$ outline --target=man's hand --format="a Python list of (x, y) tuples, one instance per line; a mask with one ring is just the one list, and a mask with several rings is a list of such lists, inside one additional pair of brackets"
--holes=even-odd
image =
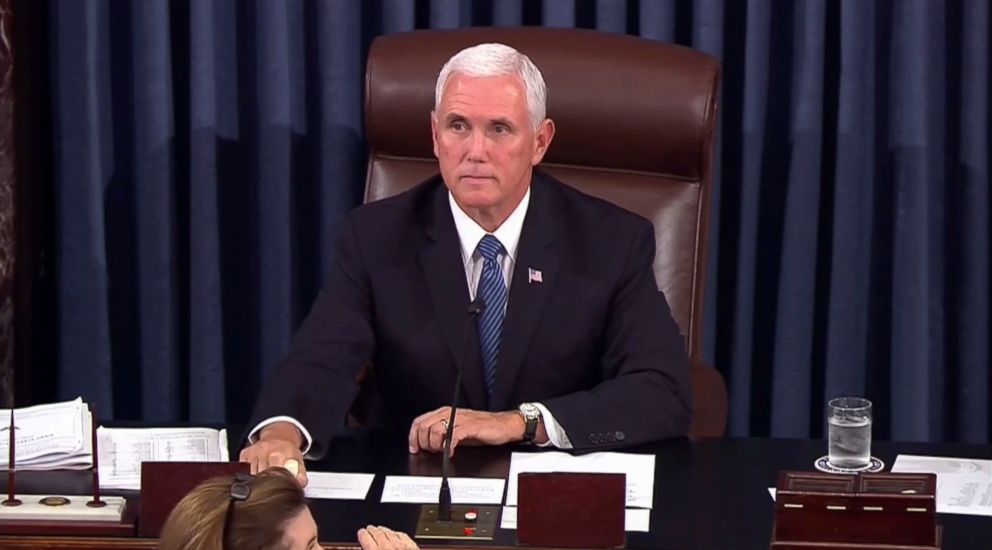
[(365, 550), (415, 550), (419, 548), (409, 536), (402, 532), (397, 532), (385, 527), (369, 525), (365, 528), (360, 529), (357, 534), (361, 548)]
[[(457, 410), (450, 451), (452, 455), (459, 444), (476, 445), (500, 445), (522, 441), (525, 429), (524, 419), (515, 411), (499, 412), (489, 412), (466, 409)], [(450, 407), (446, 406), (424, 414), (414, 419), (408, 438), (409, 450), (412, 454), (422, 451), (435, 452), (442, 452), (447, 422), (450, 415)], [(540, 422), (536, 442), (541, 443), (547, 441), (547, 434)]]
[(240, 461), (250, 463), (251, 473), (256, 474), (272, 467), (284, 467), (295, 475), (301, 486), (306, 486), (307, 478), (301, 450), (303, 439), (302, 434), (293, 424), (286, 422), (275, 422), (262, 429), (257, 442), (243, 449), (240, 454)]

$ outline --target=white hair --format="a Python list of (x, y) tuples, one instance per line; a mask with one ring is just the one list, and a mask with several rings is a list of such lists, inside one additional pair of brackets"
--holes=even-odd
[(516, 75), (520, 77), (525, 90), (528, 109), (534, 129), (538, 128), (546, 115), (547, 88), (541, 72), (529, 58), (512, 47), (498, 43), (484, 43), (464, 49), (452, 56), (445, 64), (438, 75), (435, 92), (435, 111), (439, 107), (443, 92), (451, 75), (458, 73), (473, 77), (487, 77)]

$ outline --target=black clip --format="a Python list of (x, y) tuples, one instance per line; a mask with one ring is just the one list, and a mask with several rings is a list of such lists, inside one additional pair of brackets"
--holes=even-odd
[(251, 475), (238, 472), (235, 476), (230, 489), (230, 499), (238, 501), (244, 501), (249, 498), (251, 491), (251, 485), (254, 478)]

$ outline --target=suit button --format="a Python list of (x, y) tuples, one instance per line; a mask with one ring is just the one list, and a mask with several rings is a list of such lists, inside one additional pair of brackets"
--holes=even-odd
[(615, 432), (614, 436), (617, 441), (621, 441), (625, 440), (625, 433), (621, 431), (616, 431), (618, 432)]

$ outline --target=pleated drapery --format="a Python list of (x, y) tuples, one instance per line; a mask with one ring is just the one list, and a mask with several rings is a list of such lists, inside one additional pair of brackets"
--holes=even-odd
[(363, 73), (368, 45), (376, 35), (426, 28), (526, 25), (590, 28), (683, 44), (717, 56), (724, 63), (704, 335), (706, 355), (728, 379), (732, 435), (821, 436), (825, 400), (840, 394), (864, 395), (875, 401), (876, 439), (990, 441), (989, 298), (990, 15), (987, 1), (879, 0), (466, 1), (48, 0), (48, 24), (55, 172), (58, 393), (67, 398), (82, 395), (115, 419), (206, 422), (245, 421), (265, 373), (277, 362), (321, 285), (341, 215), (360, 202), (365, 166), (362, 117)]

